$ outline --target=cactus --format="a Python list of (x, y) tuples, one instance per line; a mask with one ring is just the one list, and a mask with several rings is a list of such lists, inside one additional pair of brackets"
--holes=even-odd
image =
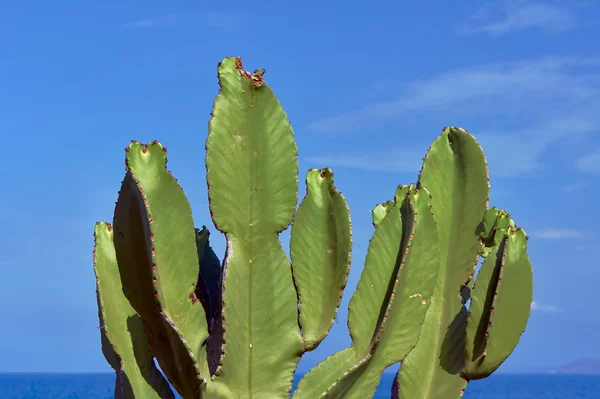
[[(206, 172), (210, 213), (216, 229), (226, 236), (226, 251), (222, 264), (210, 246), (208, 228), (195, 229), (190, 206), (180, 185), (167, 169), (166, 148), (156, 141), (145, 145), (134, 141), (126, 148), (126, 171), (111, 224), (96, 224), (94, 262), (96, 268), (103, 351), (117, 374), (114, 397), (131, 398), (174, 397), (166, 381), (184, 398), (289, 398), (296, 366), (304, 353), (318, 348), (335, 321), (350, 268), (352, 238), (350, 214), (344, 196), (335, 186), (331, 169), (310, 169), (306, 175), (306, 193), (298, 208), (298, 161), (293, 129), (273, 92), (263, 79), (264, 69), (251, 74), (243, 70), (240, 59), (226, 58), (217, 66), (221, 90), (215, 100), (206, 143)], [(472, 136), (462, 129), (448, 127), (434, 143), (426, 156), (418, 183), (398, 187), (393, 199), (372, 209), (374, 230), (358, 286), (350, 301), (347, 321), (353, 344), (324, 360), (302, 378), (292, 398), (372, 398), (385, 368), (401, 362), (392, 398), (458, 398), (469, 380), (486, 377), (499, 367), (516, 346), (528, 320), (532, 289), (531, 268), (526, 252), (526, 236), (505, 211), (487, 207), (489, 189), (485, 157)], [(290, 260), (277, 236), (291, 225)], [(470, 281), (479, 257), (486, 257), (473, 288)]]
[[(446, 129), (430, 148), (424, 160), (419, 183), (430, 190), (440, 237), (440, 248), (443, 254), (433, 301), (423, 326), (418, 344), (401, 365), (393, 389), (394, 397), (405, 399), (420, 398), (459, 398), (465, 391), (468, 381), (487, 377), (506, 359), (516, 346), (528, 320), (532, 298), (532, 273), (526, 250), (526, 236), (523, 230), (516, 227), (506, 212), (492, 208), (488, 210), (489, 184), (487, 164), (483, 152), (473, 136), (461, 129)], [(467, 309), (466, 302), (470, 297), (470, 284), (480, 256), (486, 257), (472, 290), (471, 304)]]

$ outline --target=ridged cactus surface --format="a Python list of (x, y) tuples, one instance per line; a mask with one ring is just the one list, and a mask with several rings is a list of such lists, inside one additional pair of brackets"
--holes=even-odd
[(222, 397), (285, 397), (291, 389), (291, 381), (304, 346), (298, 323), (298, 301), (289, 262), (277, 234), (289, 226), (296, 210), (298, 183), (297, 151), (292, 130), (287, 117), (271, 89), (264, 84), (261, 70), (252, 75), (243, 71), (238, 59), (226, 59), (219, 66), (220, 92), (215, 100), (206, 143), (206, 167), (210, 210), (216, 228), (226, 235), (227, 251), (223, 268), (223, 302), (222, 317), (225, 336), (221, 361), (214, 380)]
[(349, 210), (344, 197), (335, 187), (333, 181), (333, 174), (329, 168), (320, 170), (314, 169), (308, 171), (306, 177), (306, 195), (302, 201), (295, 217), (291, 232), (290, 252), (293, 269), (293, 275), (299, 298), (300, 323), (306, 351), (315, 349), (327, 335), (334, 322), (348, 277), (350, 265), (352, 238)]
[(530, 311), (533, 287), (531, 266), (526, 251), (527, 237), (524, 231), (517, 227), (506, 212), (493, 208), (485, 212), (496, 220), (489, 231), (484, 231), (485, 236), (493, 238), (493, 245), (482, 266), (473, 286), (466, 333), (467, 339), (465, 366), (463, 372), (467, 378), (474, 380), (487, 377), (503, 363), (519, 342), (521, 333), (525, 330)]
[[(103, 353), (116, 372), (115, 398), (173, 398), (168, 382), (184, 398), (358, 398), (372, 398), (386, 367), (400, 367), (390, 397), (408, 399), (451, 399), (460, 397), (470, 380), (488, 377), (512, 353), (526, 327), (532, 296), (532, 272), (526, 249), (527, 237), (505, 211), (488, 207), (489, 183), (485, 156), (473, 136), (460, 128), (446, 128), (429, 149), (417, 184), (398, 185), (394, 198), (373, 208), (373, 232), (359, 282), (348, 309), (348, 328), (353, 344), (321, 362), (302, 378), (292, 394), (292, 380), (302, 354), (317, 348), (330, 331), (337, 314), (350, 269), (352, 238), (350, 213), (344, 197), (335, 185), (331, 169), (309, 169), (305, 177), (306, 193), (298, 207), (298, 174), (297, 149), (288, 117), (263, 77), (264, 70), (246, 73), (239, 59), (227, 58), (218, 65), (220, 90), (215, 100), (206, 141), (206, 172), (210, 213), (216, 229), (226, 236), (226, 252), (221, 262), (210, 246), (208, 228), (195, 228), (190, 205), (180, 185), (166, 168), (166, 148), (156, 141), (146, 145), (133, 141), (126, 150), (126, 169), (112, 223), (96, 224), (94, 257)], [(291, 226), (290, 259), (287, 258), (278, 234)], [(480, 257), (486, 258), (474, 282), (473, 277)]]
[(429, 195), (425, 189), (416, 190), (414, 185), (398, 188), (394, 204), (389, 205), (384, 216), (376, 224), (376, 230), (369, 246), (364, 268), (355, 293), (350, 301), (348, 323), (353, 342), (351, 348), (342, 351), (327, 359), (306, 375), (300, 382), (294, 398), (340, 397), (357, 398), (372, 397), (385, 368), (402, 360), (417, 343), (420, 329), (430, 304), (439, 263), (439, 253), (435, 223), (431, 212)]
[[(502, 214), (492, 214), (488, 211), (489, 185), (488, 170), (484, 154), (474, 137), (462, 129), (449, 128), (432, 145), (424, 160), (419, 183), (430, 191), (440, 239), (441, 259), (433, 302), (422, 329), (419, 343), (402, 364), (398, 373), (394, 391), (398, 398), (460, 398), (470, 379), (486, 377), (498, 367), (514, 349), (526, 324), (532, 298), (532, 278), (531, 267), (525, 251), (525, 234), (519, 229), (520, 244), (515, 245), (513, 255), (519, 262), (506, 271), (506, 277), (522, 279), (521, 284), (509, 288), (509, 292), (498, 286), (498, 279), (493, 269), (497, 265), (498, 272), (503, 266), (488, 258), (484, 263), (474, 288), (471, 306), (467, 307), (465, 303), (470, 297), (471, 283), (480, 256), (502, 252), (498, 246), (504, 242), (494, 236), (503, 237), (506, 230), (496, 230), (498, 224), (505, 225)], [(495, 309), (494, 298), (499, 294), (511, 296), (515, 304), (514, 315), (504, 315), (510, 319), (502, 326), (498, 325), (496, 335), (490, 317), (507, 312), (507, 309)], [(498, 347), (485, 348), (493, 341)]]
[(144, 329), (139, 315), (132, 307), (124, 295), (120, 279), (113, 241), (113, 234), (112, 225), (105, 223), (98, 223), (94, 230), (95, 247), (94, 252), (94, 266), (96, 277), (98, 303), (102, 345), (102, 350), (106, 359), (117, 374), (114, 393), (115, 398), (132, 398), (134, 394), (144, 398), (161, 398), (166, 399), (174, 397), (167, 381), (155, 366), (152, 351), (144, 334)]

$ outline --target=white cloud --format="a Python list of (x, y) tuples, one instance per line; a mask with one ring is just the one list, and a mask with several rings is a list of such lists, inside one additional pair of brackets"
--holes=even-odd
[(202, 15), (201, 19), (203, 23), (209, 26), (221, 29), (230, 32), (236, 32), (240, 30), (241, 26), (245, 23), (248, 18), (246, 15), (237, 14), (221, 13), (207, 13)]
[(542, 305), (535, 301), (532, 301), (531, 305), (531, 309), (532, 311), (551, 312), (557, 312), (561, 311), (561, 309), (553, 305)]
[(133, 28), (152, 28), (156, 27), (174, 25), (177, 19), (177, 15), (172, 13), (156, 17), (142, 19), (126, 24), (126, 27)]
[(322, 167), (325, 165), (329, 167), (347, 167), (370, 171), (399, 172), (410, 172), (416, 175), (420, 168), (422, 158), (425, 154), (422, 149), (408, 150), (405, 148), (393, 148), (388, 150), (346, 154), (335, 154), (306, 157), (305, 159), (316, 167)]
[(579, 238), (584, 236), (584, 232), (575, 229), (563, 228), (548, 228), (541, 230), (534, 234), (531, 235), (542, 239), (552, 239), (575, 238)]
[[(428, 79), (406, 83), (401, 86), (401, 96), (394, 100), (371, 103), (359, 109), (314, 121), (308, 125), (314, 131), (329, 135), (347, 134), (375, 128), (382, 123), (434, 115), (440, 119), (456, 121), (465, 118), (492, 118), (498, 122), (495, 128), (473, 132), (485, 150), (492, 172), (496, 175), (517, 176), (536, 171), (540, 166), (540, 157), (548, 148), (566, 138), (599, 131), (600, 122), (600, 57), (546, 57), (539, 59), (522, 61), (495, 63), (462, 68), (441, 73)], [(387, 169), (380, 152), (362, 152), (336, 157), (341, 165), (356, 167), (371, 164), (370, 159), (376, 159), (380, 169)], [(385, 154), (407, 150), (404, 142), (401, 148), (389, 148)], [(393, 156), (387, 156), (391, 161), (389, 169), (397, 168), (398, 163)], [(413, 148), (423, 148), (420, 143)]]
[(550, 147), (563, 139), (577, 135), (584, 135), (597, 131), (596, 119), (600, 121), (600, 116), (587, 115), (575, 111), (571, 115), (557, 115), (553, 118), (551, 117), (547, 120), (538, 122), (536, 126), (513, 130), (508, 132), (500, 130), (495, 131), (489, 130), (476, 134), (477, 139), (484, 149), (490, 165), (491, 173), (497, 176), (522, 176), (532, 174), (543, 168), (539, 158)]
[(584, 189), (589, 186), (589, 183), (582, 181), (578, 181), (565, 185), (565, 188), (564, 186), (565, 191), (570, 192), (579, 191)]
[(197, 24), (198, 20), (203, 26), (231, 32), (239, 31), (241, 26), (249, 18), (245, 15), (239, 14), (219, 13), (215, 12), (211, 13), (205, 13), (191, 12), (185, 15), (180, 15), (172, 13), (156, 17), (141, 19), (125, 25), (126, 27), (133, 28), (153, 28), (167, 26), (172, 26), (176, 24), (188, 24), (192, 23)]
[(485, 33), (492, 35), (501, 35), (516, 31), (528, 29), (537, 29), (547, 31), (562, 31), (575, 27), (576, 19), (573, 13), (563, 3), (544, 1), (497, 1), (495, 2), (488, 2), (479, 9), (470, 23), (459, 27), (458, 33), (462, 34)]
[[(600, 89), (600, 57), (588, 58), (566, 57), (548, 57), (540, 59), (524, 61), (497, 63), (467, 67), (441, 73), (428, 79), (404, 84), (401, 96), (395, 100), (373, 103), (362, 108), (331, 117), (322, 118), (308, 125), (313, 130), (325, 133), (343, 133), (356, 131), (368, 126), (372, 123), (400, 119), (412, 113), (433, 111), (455, 116), (459, 114), (471, 114), (483, 112), (496, 115), (517, 114), (533, 109), (535, 113), (547, 114), (546, 104), (576, 111), (581, 103), (596, 100)], [(584, 69), (578, 74), (571, 73), (570, 68)]]
[(579, 170), (589, 173), (600, 174), (600, 150), (587, 154), (578, 160), (576, 165)]

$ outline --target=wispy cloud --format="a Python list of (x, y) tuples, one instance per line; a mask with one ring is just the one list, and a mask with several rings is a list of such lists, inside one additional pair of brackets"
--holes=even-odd
[[(550, 147), (565, 138), (597, 132), (600, 125), (600, 57), (546, 57), (540, 59), (479, 65), (443, 72), (428, 79), (402, 84), (400, 97), (390, 101), (373, 102), (360, 109), (317, 120), (309, 124), (309, 128), (323, 134), (346, 134), (375, 128), (382, 123), (434, 114), (441, 119), (454, 120), (475, 115), (479, 117), (492, 117), (500, 121), (497, 129), (473, 132), (485, 149), (494, 174), (508, 176), (522, 175), (537, 170), (540, 166), (540, 156)], [(399, 164), (394, 157), (388, 156), (394, 163), (385, 168), (381, 153), (363, 151), (337, 158), (340, 165), (354, 167), (374, 164), (391, 171), (396, 171)], [(396, 148), (388, 148), (387, 153), (406, 152), (406, 145)], [(333, 153), (318, 158), (336, 158)], [(524, 126), (515, 129), (515, 121)], [(414, 148), (423, 148), (421, 143)]]
[(556, 306), (552, 305), (547, 305), (539, 304), (538, 302), (534, 301), (531, 304), (531, 310), (533, 311), (548, 312), (559, 312), (562, 310)]
[(563, 228), (548, 228), (535, 232), (532, 236), (543, 239), (554, 239), (575, 238), (579, 238), (584, 236), (584, 232), (575, 229)]
[[(412, 113), (433, 111), (456, 115), (457, 113), (470, 114), (484, 112), (490, 114), (517, 114), (535, 107), (535, 112), (543, 113), (542, 107), (553, 105), (572, 110), (578, 109), (582, 102), (587, 102), (594, 99), (600, 91), (600, 57), (590, 58), (564, 57), (547, 57), (541, 59), (480, 65), (444, 72), (427, 79), (403, 84), (401, 97), (391, 101), (373, 103), (362, 108), (338, 115), (317, 120), (309, 125), (311, 129), (325, 133), (346, 133), (356, 131), (368, 126), (372, 123), (400, 119)], [(588, 67), (576, 74), (570, 73), (570, 69)]]
[(585, 155), (577, 161), (577, 168), (582, 171), (589, 173), (600, 174), (600, 150)]
[(497, 36), (525, 29), (537, 29), (547, 31), (562, 31), (575, 27), (576, 19), (573, 13), (565, 7), (564, 3), (555, 3), (547, 1), (496, 1), (488, 2), (479, 9), (469, 23), (458, 27), (457, 33), (461, 34), (484, 33)]
[(142, 19), (126, 24), (126, 27), (131, 28), (152, 28), (164, 26), (171, 26), (175, 24), (178, 18), (177, 14), (170, 13), (160, 16)]
[(216, 13), (206, 13), (201, 16), (201, 21), (205, 24), (211, 27), (218, 28), (230, 32), (237, 32), (242, 28), (244, 23), (248, 20), (248, 16), (244, 14)]
[(195, 23), (199, 23), (203, 26), (231, 32), (238, 32), (249, 18), (246, 14), (238, 14), (211, 12), (207, 13), (202, 13), (192, 12), (185, 15), (171, 13), (155, 17), (145, 18), (124, 25), (129, 28), (154, 28), (184, 24)]
[(568, 184), (564, 186), (565, 191), (570, 192), (579, 191), (584, 189), (589, 186), (589, 183), (588, 183), (584, 181), (577, 181), (572, 183)]
[(311, 156), (304, 158), (309, 162), (315, 165), (314, 167), (323, 167), (317, 165), (326, 165), (329, 167), (348, 167), (370, 171), (383, 171), (406, 172), (416, 173), (420, 168), (421, 160), (424, 154), (421, 149), (407, 150), (406, 148), (400, 149), (392, 148), (391, 150), (377, 151), (362, 153), (358, 153), (330, 155)]

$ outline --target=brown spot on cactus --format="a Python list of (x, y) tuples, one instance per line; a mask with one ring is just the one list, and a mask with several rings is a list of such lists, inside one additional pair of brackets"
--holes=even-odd
[(194, 291), (192, 291), (189, 296), (189, 298), (194, 305), (195, 303), (199, 302), (199, 301)]

